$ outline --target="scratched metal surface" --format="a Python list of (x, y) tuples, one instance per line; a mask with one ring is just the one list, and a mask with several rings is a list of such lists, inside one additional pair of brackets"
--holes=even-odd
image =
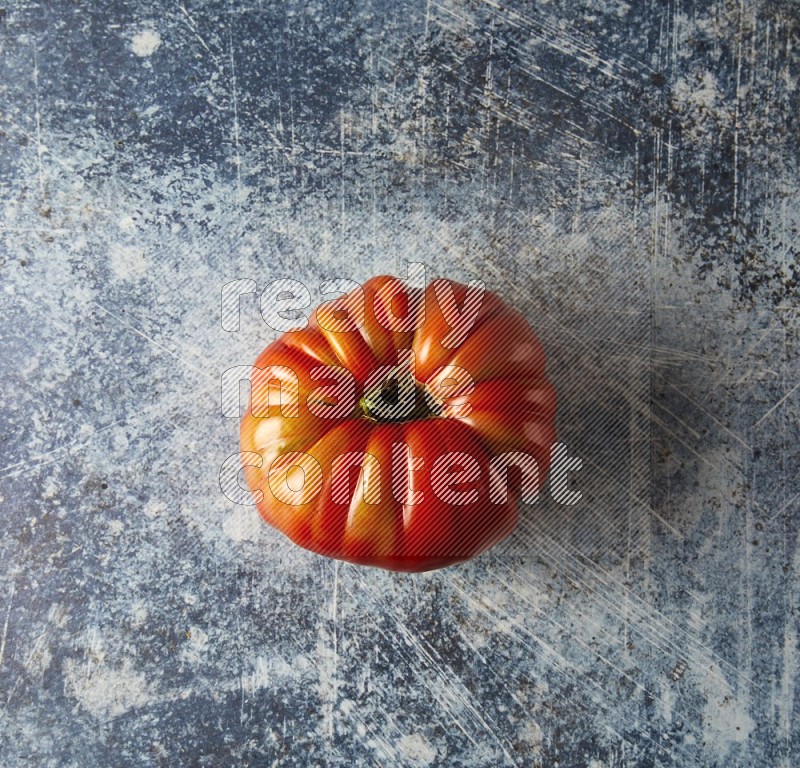
[[(0, 550), (0, 753), (4, 766), (629, 766), (798, 765), (798, 492), (798, 133), (798, 9), (790, 3), (456, 2), (13, 2), (0, 11), (4, 64), (0, 95), (3, 218), (0, 454), (3, 531)], [(566, 508), (543, 493), (509, 541), (470, 564), (424, 575), (397, 575), (336, 564), (293, 547), (219, 492), (218, 467), (237, 447), (237, 424), (220, 413), (218, 382), (225, 368), (247, 364), (275, 334), (260, 320), (254, 296), (243, 302), (239, 333), (221, 330), (218, 297), (228, 279), (302, 278), (317, 301), (322, 278), (403, 272), (409, 260), (425, 262), (431, 276), (477, 277), (530, 317), (543, 338), (560, 396), (559, 435), (584, 466), (572, 476), (582, 501)]]

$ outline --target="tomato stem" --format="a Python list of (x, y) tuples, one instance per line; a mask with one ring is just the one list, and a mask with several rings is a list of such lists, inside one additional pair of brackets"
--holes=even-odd
[(397, 423), (435, 417), (441, 415), (441, 408), (424, 387), (415, 382), (406, 381), (402, 383), (397, 376), (391, 376), (363, 395), (358, 405), (364, 418), (380, 423)]

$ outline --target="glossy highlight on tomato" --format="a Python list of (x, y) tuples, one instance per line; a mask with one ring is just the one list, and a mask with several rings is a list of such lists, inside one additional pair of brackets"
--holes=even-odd
[[(343, 297), (319, 305), (302, 330), (289, 331), (265, 348), (254, 363), (249, 404), (241, 422), (241, 450), (259, 459), (244, 467), (246, 482), (257, 498), (260, 516), (298, 545), (319, 554), (349, 562), (400, 571), (425, 571), (467, 561), (509, 536), (518, 522), (518, 503), (527, 477), (527, 492), (535, 493), (546, 477), (555, 436), (556, 392), (546, 376), (544, 350), (525, 318), (492, 293), (440, 278), (423, 289), (409, 287), (397, 278), (380, 275)], [(531, 456), (536, 468), (527, 475), (517, 466), (505, 467), (506, 456)]]

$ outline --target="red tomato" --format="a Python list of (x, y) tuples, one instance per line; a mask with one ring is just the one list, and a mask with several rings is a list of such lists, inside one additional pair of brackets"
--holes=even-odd
[(546, 377), (542, 346), (524, 318), (493, 294), (445, 280), (435, 280), (424, 291), (407, 287), (395, 277), (377, 277), (346, 296), (318, 306), (304, 330), (288, 332), (266, 348), (256, 360), (249, 407), (241, 422), (241, 450), (258, 454), (262, 461), (245, 467), (245, 476), (263, 519), (307, 550), (354, 563), (404, 571), (425, 571), (469, 560), (508, 536), (517, 525), (519, 497), (532, 498), (546, 477), (555, 435), (556, 393)]

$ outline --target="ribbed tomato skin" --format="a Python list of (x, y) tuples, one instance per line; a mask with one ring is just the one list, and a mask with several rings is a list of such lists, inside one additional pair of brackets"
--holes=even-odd
[[(517, 525), (521, 478), (511, 469), (505, 497), (490, 487), (492, 458), (512, 452), (533, 456), (538, 469), (538, 486), (545, 480), (555, 439), (556, 392), (546, 376), (544, 350), (526, 320), (494, 294), (485, 291), (472, 323), (453, 336), (451, 307), (464, 310), (468, 287), (451, 281), (433, 280), (424, 291), (407, 287), (396, 278), (379, 275), (345, 297), (321, 305), (313, 312), (305, 329), (286, 333), (265, 348), (254, 363), (250, 403), (241, 421), (241, 451), (261, 455), (261, 466), (244, 466), (248, 486), (260, 499), (257, 507), (263, 519), (306, 550), (348, 562), (399, 571), (425, 571), (469, 560), (508, 536)], [(411, 349), (417, 386), (437, 395), (445, 410), (437, 414), (395, 423), (369, 420), (359, 408), (330, 416), (337, 407), (321, 405), (319, 389), (336, 382), (319, 369), (344, 368), (354, 379), (356, 403), (363, 394), (369, 376), (379, 366), (394, 366)], [(468, 372), (475, 386), (464, 395), (445, 399), (442, 394), (452, 390), (454, 369)], [(448, 466), (451, 472), (464, 471), (459, 483), (434, 485), (436, 466)], [(362, 467), (342, 472), (343, 456), (366, 453)], [(282, 398), (295, 404), (282, 409), (276, 383), (283, 383)], [(467, 457), (461, 463), (445, 455), (456, 453)]]

